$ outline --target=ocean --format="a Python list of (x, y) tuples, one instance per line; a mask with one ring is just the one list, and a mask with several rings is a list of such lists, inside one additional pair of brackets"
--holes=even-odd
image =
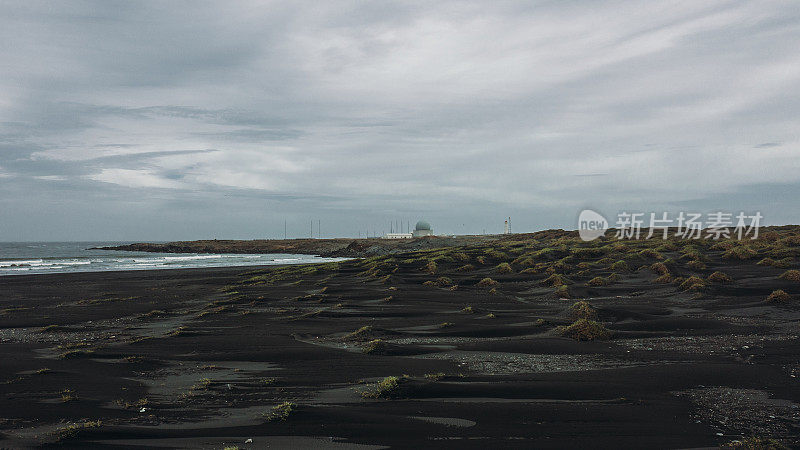
[(194, 254), (91, 250), (92, 247), (113, 246), (126, 244), (129, 242), (37, 242), (9, 243), (0, 243), (0, 276), (28, 274), (138, 270), (196, 268), (298, 264), (339, 261), (347, 258), (326, 258), (309, 255), (285, 254)]

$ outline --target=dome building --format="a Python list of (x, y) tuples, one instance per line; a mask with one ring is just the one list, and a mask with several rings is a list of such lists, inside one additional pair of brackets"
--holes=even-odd
[(428, 222), (422, 220), (418, 221), (412, 233), (413, 237), (433, 236), (433, 230)]

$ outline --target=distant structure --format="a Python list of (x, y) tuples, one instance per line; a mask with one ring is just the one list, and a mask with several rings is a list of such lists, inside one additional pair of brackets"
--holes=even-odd
[(410, 239), (413, 237), (412, 233), (387, 233), (381, 238), (386, 239)]
[(504, 229), (504, 234), (511, 234), (511, 218), (509, 217), (505, 220)]
[(418, 221), (415, 227), (415, 230), (411, 233), (413, 237), (419, 237), (432, 236), (434, 235), (433, 230), (428, 222), (420, 220), (422, 221)]

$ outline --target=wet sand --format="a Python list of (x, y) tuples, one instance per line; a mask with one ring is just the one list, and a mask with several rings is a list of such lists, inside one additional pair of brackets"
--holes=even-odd
[[(0, 278), (0, 347), (3, 363), (0, 367), (0, 447), (71, 446), (165, 448), (373, 448), (446, 447), (469, 448), (708, 448), (751, 436), (775, 438), (787, 445), (797, 445), (800, 426), (800, 310), (797, 299), (771, 303), (764, 298), (777, 288), (798, 295), (800, 283), (778, 278), (786, 269), (722, 259), (723, 250), (704, 249), (705, 269), (688, 269), (675, 251), (671, 274), (685, 277), (723, 271), (734, 280), (689, 291), (655, 280), (660, 274), (645, 267), (657, 260), (630, 253), (631, 268), (606, 286), (589, 286), (591, 278), (611, 273), (596, 257), (584, 267), (564, 268), (569, 289), (555, 294), (547, 271), (523, 273), (513, 246), (503, 250), (504, 257), (478, 246), (457, 253), (417, 253), (397, 257), (288, 268), (230, 268), (12, 276)], [(582, 341), (563, 336), (563, 329), (584, 314), (610, 331), (610, 339)], [(584, 299), (592, 309), (578, 314), (572, 304)], [(479, 281), (488, 276), (499, 284), (481, 287)], [(498, 269), (506, 257), (513, 271)]]

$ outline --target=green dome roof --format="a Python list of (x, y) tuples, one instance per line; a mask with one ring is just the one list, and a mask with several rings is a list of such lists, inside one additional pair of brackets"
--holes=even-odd
[(428, 222), (424, 221), (421, 220), (416, 223), (415, 230), (431, 230), (431, 226)]

